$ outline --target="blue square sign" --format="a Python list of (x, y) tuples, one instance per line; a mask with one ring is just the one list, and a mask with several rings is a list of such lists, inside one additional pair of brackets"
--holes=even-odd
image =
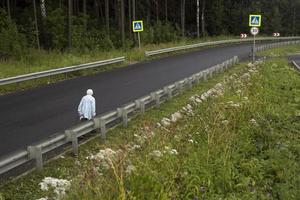
[(252, 27), (260, 27), (261, 25), (261, 15), (250, 15), (249, 18), (249, 26)]
[(143, 21), (139, 20), (141, 21), (133, 21), (133, 32), (142, 32), (143, 30)]

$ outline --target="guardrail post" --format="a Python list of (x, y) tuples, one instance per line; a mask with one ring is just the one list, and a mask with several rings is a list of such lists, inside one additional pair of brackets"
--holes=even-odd
[(208, 75), (207, 71), (203, 71), (202, 74), (203, 72), (203, 80), (206, 81), (207, 81), (207, 73)]
[(182, 87), (182, 83), (181, 85), (180, 81), (179, 81), (175, 83), (175, 85), (179, 92), (179, 94), (182, 93), (183, 88)]
[(41, 146), (28, 146), (27, 150), (28, 150), (30, 160), (31, 159), (35, 159), (36, 163), (36, 167), (38, 171), (42, 171), (43, 169), (43, 162), (42, 151)]
[(193, 81), (194, 81), (193, 77), (191, 77), (187, 79), (188, 85), (189, 90), (191, 90), (193, 86)]
[(128, 114), (126, 109), (124, 108), (118, 108), (117, 111), (118, 109), (118, 113), (121, 118), (122, 116), (123, 126), (126, 127), (128, 126)]
[(145, 113), (145, 102), (141, 100), (137, 100), (135, 101), (137, 108), (139, 108), (142, 115)]
[(95, 129), (100, 129), (100, 136), (102, 139), (106, 139), (106, 126), (105, 119), (101, 117), (99, 118), (94, 118), (93, 121), (94, 121), (94, 125)]
[(107, 133), (106, 128), (106, 123), (105, 118), (104, 120), (101, 116), (100, 121), (100, 136), (102, 139), (106, 139), (106, 131)]
[(235, 58), (235, 63), (234, 64), (240, 63), (239, 62), (239, 57), (237, 56), (233, 57)]
[(154, 101), (155, 100), (156, 107), (159, 108), (160, 106), (160, 96), (157, 92), (153, 92), (152, 94), (151, 92), (151, 97)]
[(219, 65), (215, 65), (217, 66), (214, 66), (214, 71), (217, 73), (215, 74), (219, 74), (222, 70), (220, 66)]
[(165, 87), (164, 86), (164, 91), (167, 95), (168, 100), (172, 99), (172, 91), (169, 87), (169, 86)]
[(209, 78), (212, 78), (213, 76), (213, 70), (212, 69), (208, 69), (209, 74)]
[(67, 139), (67, 141), (72, 142), (72, 153), (76, 156), (78, 156), (78, 140), (76, 132), (75, 132), (71, 130), (66, 130), (65, 132)]
[(196, 85), (198, 85), (200, 81), (200, 76), (199, 78), (200, 74), (196, 74), (194, 77), (194, 78)]

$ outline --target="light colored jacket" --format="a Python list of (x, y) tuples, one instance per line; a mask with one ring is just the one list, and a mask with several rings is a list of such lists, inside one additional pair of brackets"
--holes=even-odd
[(87, 118), (89, 120), (96, 116), (96, 105), (95, 98), (93, 96), (89, 95), (85, 95), (81, 100), (81, 101), (78, 107), (78, 111), (80, 118), (80, 119), (85, 118)]

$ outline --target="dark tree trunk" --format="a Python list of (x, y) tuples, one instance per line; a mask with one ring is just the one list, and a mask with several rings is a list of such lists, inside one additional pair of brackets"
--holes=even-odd
[(125, 48), (125, 9), (124, 0), (120, 0), (121, 2), (120, 6), (121, 8), (121, 25), (120, 23), (121, 27), (122, 43), (123, 48)]
[(128, 12), (129, 26), (129, 36), (131, 40), (132, 38), (132, 6), (131, 8), (132, 4), (131, 6), (131, 0), (128, 0)]
[(197, 20), (196, 18), (197, 22), (197, 36), (199, 39), (200, 35), (200, 0), (197, 0)]
[(294, 6), (293, 11), (293, 22), (292, 31), (292, 35), (295, 36), (296, 32), (295, 34), (296, 24), (296, 9)]
[[(136, 0), (132, 0), (132, 16), (134, 22), (136, 19)], [(133, 34), (134, 38), (134, 43), (136, 40), (136, 34)]]
[(205, 12), (206, 0), (202, 0), (202, 5), (201, 20), (201, 25), (202, 29), (201, 27), (202, 36), (205, 36), (206, 32), (205, 27)]
[(99, 9), (99, 5), (97, 0), (94, 0), (94, 8), (97, 21), (98, 26), (100, 23), (100, 16)]
[(136, 20), (136, 0), (132, 0), (132, 8), (133, 20)]
[(168, 0), (165, 0), (165, 21), (168, 22)]
[(110, 31), (110, 25), (109, 20), (110, 22), (109, 17), (109, 0), (105, 0), (105, 21), (107, 34), (109, 35)]
[(182, 37), (185, 37), (185, 0), (181, 0), (181, 25), (182, 33)]
[(40, 46), (39, 35), (38, 23), (37, 18), (36, 1), (37, 0), (33, 0), (34, 13), (35, 25), (36, 38), (37, 46), (38, 50), (40, 50)]
[(10, 0), (5, 1), (8, 3), (6, 3), (7, 5), (7, 10), (8, 18), (11, 19), (11, 13), (10, 4)]
[(87, 29), (87, 19), (86, 4), (86, 0), (83, 0), (83, 7), (84, 21), (84, 30), (86, 33)]
[(68, 0), (68, 43), (69, 51), (72, 47), (72, 21), (73, 9), (72, 0)]
[(147, 0), (147, 8), (148, 6), (147, 13), (147, 25), (150, 26), (151, 20), (151, 6), (152, 8), (150, 0)]
[(155, 2), (156, 8), (155, 6), (156, 10), (156, 20), (158, 24), (159, 21), (159, 7), (158, 0), (155, 0)]

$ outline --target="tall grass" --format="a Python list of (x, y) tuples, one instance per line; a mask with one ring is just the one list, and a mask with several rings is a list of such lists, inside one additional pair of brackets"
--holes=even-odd
[[(94, 199), (100, 197), (104, 199), (123, 199), (125, 190), (127, 199), (296, 199), (300, 196), (299, 185), (299, 135), (300, 131), (299, 110), (299, 75), (287, 65), (283, 59), (266, 63), (260, 67), (259, 73), (255, 75), (249, 83), (245, 83), (242, 78), (227, 84), (225, 96), (216, 99), (212, 99), (196, 108), (193, 116), (187, 116), (178, 123), (163, 129), (158, 129), (151, 123), (146, 124), (136, 133), (142, 137), (152, 130), (155, 136), (143, 143), (134, 137), (132, 143), (141, 144), (142, 148), (127, 156), (126, 160), (136, 168), (133, 172), (124, 176), (124, 172), (128, 163), (124, 163), (117, 159), (118, 168), (101, 171), (93, 162), (87, 164), (85, 175), (92, 184), (89, 188), (75, 183), (67, 199), (81, 199), (87, 197)], [(169, 148), (175, 149), (180, 153), (176, 156), (164, 152)], [(161, 156), (152, 156), (153, 151), (163, 152)], [(124, 145), (118, 149), (127, 149)], [(88, 176), (92, 172), (94, 176)], [(83, 181), (80, 177), (78, 181)]]

